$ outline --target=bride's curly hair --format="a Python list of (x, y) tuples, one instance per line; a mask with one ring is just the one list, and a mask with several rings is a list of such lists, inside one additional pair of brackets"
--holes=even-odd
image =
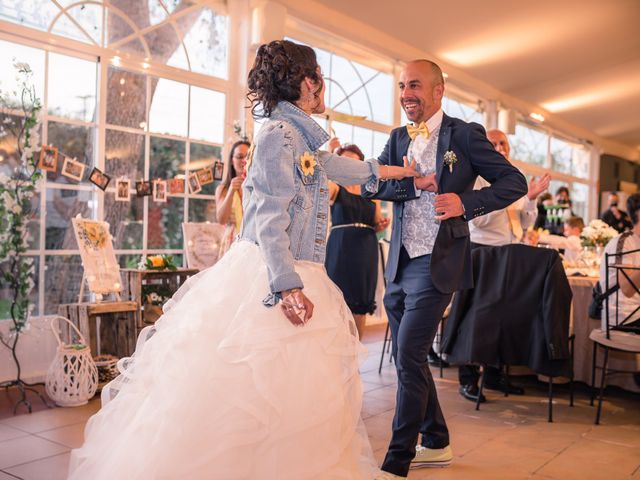
[(276, 40), (259, 47), (253, 66), (248, 75), (248, 86), (249, 90), (247, 97), (251, 104), (251, 111), (254, 117), (269, 117), (279, 101), (285, 101), (294, 102), (299, 100), (301, 95), (300, 85), (304, 78), (309, 78), (321, 84), (313, 95), (317, 98), (322, 87), (322, 79), (317, 70), (318, 66), (315, 51), (310, 47), (285, 40)]

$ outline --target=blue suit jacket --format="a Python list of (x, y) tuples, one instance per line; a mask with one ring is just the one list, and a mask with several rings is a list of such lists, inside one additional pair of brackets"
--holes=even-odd
[[(436, 158), (436, 171), (440, 193), (456, 193), (460, 196), (465, 209), (465, 216), (441, 221), (431, 258), (431, 274), (434, 285), (441, 291), (447, 293), (473, 287), (468, 220), (506, 207), (527, 193), (527, 184), (524, 176), (499, 153), (488, 140), (484, 128), (480, 125), (449, 117), (445, 114), (440, 128)], [(372, 194), (362, 189), (364, 197), (393, 201), (393, 221), (391, 242), (386, 272), (387, 281), (394, 281), (398, 272), (398, 264), (402, 240), (402, 221), (405, 201), (417, 198), (412, 179), (405, 179), (401, 181), (388, 181), (382, 183), (377, 193)], [(407, 155), (410, 139), (406, 127), (394, 129), (378, 161), (386, 165), (403, 165), (403, 157)], [(444, 153), (450, 150), (454, 152), (458, 160), (451, 171), (444, 163)], [(477, 176), (483, 176), (492, 186), (477, 190), (472, 190)]]

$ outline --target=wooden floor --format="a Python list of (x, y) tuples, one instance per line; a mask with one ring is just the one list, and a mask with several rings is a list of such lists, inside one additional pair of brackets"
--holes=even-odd
[[(487, 391), (488, 401), (477, 413), (473, 404), (458, 395), (457, 369), (448, 368), (443, 379), (436, 378), (439, 397), (449, 426), (455, 459), (449, 468), (415, 470), (410, 473), (409, 479), (503, 480), (520, 479), (555, 480), (595, 480), (640, 479), (640, 396), (613, 389), (607, 390), (602, 423), (599, 427), (593, 424), (595, 409), (589, 406), (586, 389), (579, 387), (575, 407), (569, 408), (567, 390), (559, 388), (554, 410), (555, 423), (547, 424), (546, 386), (532, 378), (520, 379), (527, 392), (526, 396), (505, 398), (496, 392)], [(100, 407), (96, 398), (87, 406), (68, 409), (59, 408), (47, 409), (34, 402), (34, 413), (13, 416), (11, 412), (11, 397), (0, 391), (0, 479), (56, 480), (65, 478), (70, 449), (81, 445), (85, 421)], [(366, 393), (363, 414), (377, 459), (382, 461), (390, 436), (390, 426), (394, 408), (396, 379), (393, 365), (385, 361), (382, 374), (377, 371), (383, 333), (382, 326), (367, 329), (364, 339), (370, 353), (361, 370)]]

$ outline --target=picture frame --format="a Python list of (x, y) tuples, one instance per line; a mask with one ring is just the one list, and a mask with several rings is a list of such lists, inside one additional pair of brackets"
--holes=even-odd
[(88, 179), (95, 185), (102, 190), (105, 191), (107, 187), (111, 180), (111, 177), (103, 172), (99, 168), (94, 167)]
[(191, 194), (195, 194), (201, 191), (202, 189), (201, 185), (199, 181), (198, 176), (196, 173), (190, 173), (188, 177), (189, 190)]
[(224, 165), (224, 163), (220, 162), (216, 162), (214, 165), (214, 175), (213, 175), (215, 180), (220, 181), (223, 179)]
[(86, 166), (84, 163), (78, 162), (76, 158), (72, 158), (65, 156), (61, 172), (62, 175), (78, 182), (81, 182), (83, 178)]
[(168, 193), (172, 195), (177, 194), (185, 194), (185, 178), (174, 178), (167, 180)]
[(167, 203), (167, 184), (166, 180), (158, 179), (153, 181), (153, 201), (159, 203)]
[(123, 201), (130, 202), (130, 195), (131, 181), (127, 178), (121, 178), (116, 181), (115, 201)]
[(196, 172), (200, 186), (203, 186), (214, 182), (214, 173), (212, 167), (206, 167), (208, 168), (201, 169)]
[(141, 180), (135, 182), (136, 195), (139, 197), (151, 196), (152, 194), (152, 183), (149, 181), (145, 181)]
[(42, 170), (52, 172), (56, 172), (57, 168), (59, 152), (57, 147), (43, 145), (40, 152), (40, 156), (38, 164), (38, 168)]
[(195, 268), (203, 270), (215, 264), (224, 252), (224, 240), (226, 228), (225, 225), (214, 223), (194, 223), (188, 222), (182, 224), (184, 241), (187, 264), (187, 268)]

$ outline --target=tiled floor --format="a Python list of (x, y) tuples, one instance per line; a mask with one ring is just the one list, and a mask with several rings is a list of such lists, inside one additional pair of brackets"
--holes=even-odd
[[(472, 403), (461, 398), (457, 392), (456, 369), (449, 368), (442, 379), (436, 378), (440, 401), (449, 425), (455, 457), (453, 464), (446, 469), (425, 469), (411, 472), (409, 479), (503, 480), (520, 479), (551, 480), (640, 480), (640, 397), (615, 389), (607, 390), (602, 425), (593, 426), (595, 410), (589, 406), (585, 389), (578, 389), (576, 407), (569, 408), (567, 391), (558, 387), (558, 397), (554, 407), (555, 423), (547, 423), (546, 387), (530, 378), (524, 380), (527, 396), (505, 398), (495, 392), (488, 392), (489, 401), (476, 412)], [(96, 398), (87, 406), (70, 409), (44, 409), (34, 401), (34, 413), (12, 416), (8, 399), (4, 392), (0, 396), (0, 480), (57, 480), (65, 477), (70, 449), (80, 445), (86, 420), (100, 405)], [(363, 414), (377, 459), (382, 461), (390, 434), (390, 427), (395, 401), (395, 374), (393, 366), (385, 360), (382, 375), (377, 372), (383, 331), (379, 328), (372, 328), (364, 335), (371, 354), (361, 369), (366, 392)]]

